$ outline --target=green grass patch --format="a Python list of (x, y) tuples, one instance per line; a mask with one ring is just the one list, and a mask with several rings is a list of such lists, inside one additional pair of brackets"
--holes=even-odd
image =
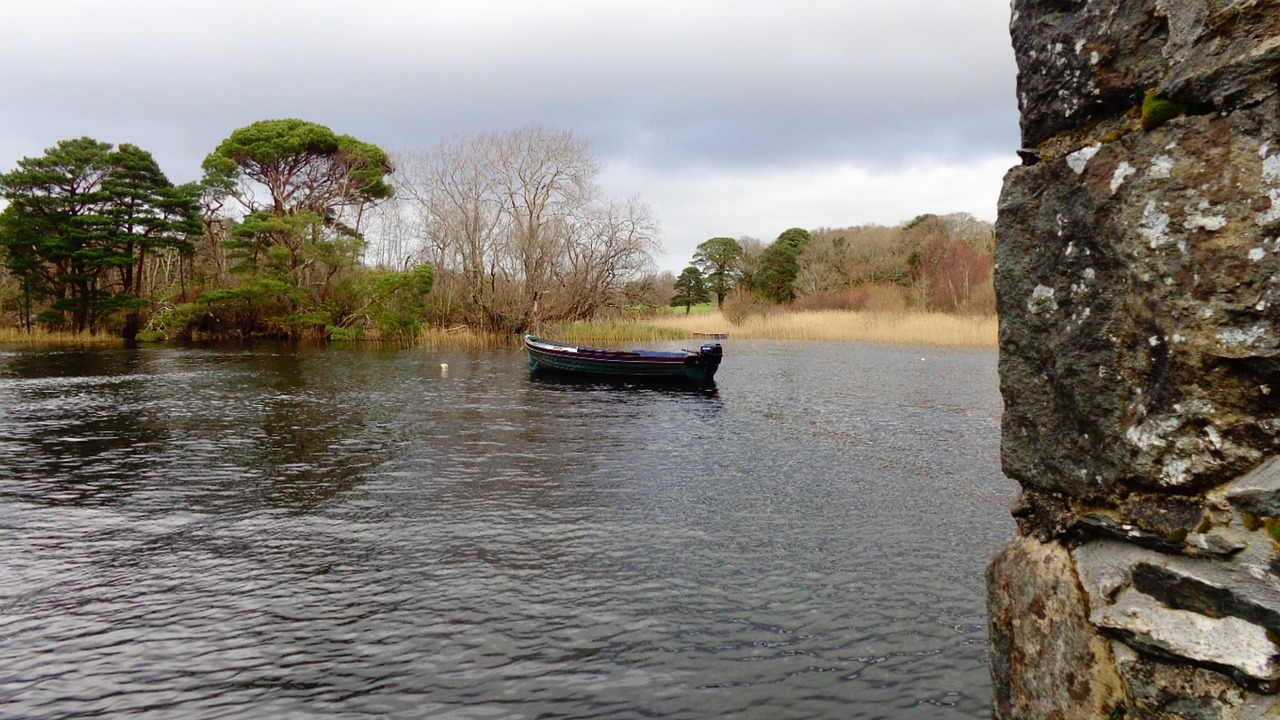
[[(715, 311), (718, 306), (714, 303), (705, 303), (691, 306), (688, 314), (695, 315), (709, 313)], [(684, 316), (686, 312), (683, 306), (668, 308), (670, 314)]]

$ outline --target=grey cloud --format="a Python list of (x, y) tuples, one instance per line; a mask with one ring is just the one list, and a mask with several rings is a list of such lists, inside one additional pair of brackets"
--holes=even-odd
[[(370, 2), (358, 10), (341, 3), (221, 3), (206, 7), (154, 2), (70, 3), (56, 0), (17, 10), (0, 56), (11, 118), (0, 125), (0, 150), (9, 150), (23, 134), (47, 136), (41, 148), (60, 138), (41, 133), (55, 127), (64, 135), (95, 134), (99, 128), (146, 131), (167, 125), (216, 141), (244, 122), (290, 114), (321, 122), (384, 146), (407, 149), (430, 146), (443, 136), (541, 123), (589, 134), (602, 155), (647, 153), (652, 163), (690, 161), (756, 166), (830, 159), (884, 165), (914, 158), (1003, 153), (1017, 144), (1012, 55), (1007, 38), (1006, 0), (875, 2), (654, 2), (636, 3)], [(125, 136), (102, 139), (152, 146), (166, 142), (158, 137)], [(212, 145), (189, 150), (201, 156)]]
[[(261, 119), (296, 116), (396, 151), (430, 148), (443, 138), (540, 124), (571, 131), (591, 142), (606, 169), (623, 167), (634, 181), (613, 194), (652, 197), (677, 258), (685, 254), (683, 244), (729, 233), (771, 238), (784, 228), (808, 222), (831, 225), (863, 223), (876, 208), (859, 203), (861, 191), (830, 188), (839, 168), (858, 167), (882, 177), (909, 177), (894, 171), (912, 167), (981, 166), (997, 188), (992, 158), (1011, 157), (1019, 139), (1007, 0), (644, 0), (404, 0), (367, 0), (359, 5), (333, 0), (227, 0), (217, 3), (179, 3), (154, 0), (48, 0), (8, 5), (0, 12), (0, 82), (6, 109), (0, 116), (0, 172), (65, 138), (86, 135), (112, 143), (132, 142), (152, 152), (173, 181), (198, 180), (201, 159), (234, 129)], [(752, 177), (753, 208), (734, 219), (735, 198), (707, 195), (694, 201), (676, 179)], [(911, 193), (929, 196), (917, 178), (899, 191), (904, 213), (965, 211), (988, 217), (996, 204), (990, 191), (945, 207), (908, 208)], [(835, 198), (822, 208), (801, 199), (829, 194)], [(788, 192), (768, 193), (771, 177)], [(813, 177), (814, 188), (796, 186)]]

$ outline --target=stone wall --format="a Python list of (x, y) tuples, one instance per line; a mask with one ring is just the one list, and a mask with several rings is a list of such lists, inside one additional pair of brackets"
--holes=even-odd
[(1280, 718), (1280, 428), (1280, 0), (1014, 0), (1011, 29), (1019, 72), (1023, 164), (1007, 174), (996, 228), (1004, 471), (1024, 488), (1014, 513), (1020, 532), (988, 568), (995, 718)]

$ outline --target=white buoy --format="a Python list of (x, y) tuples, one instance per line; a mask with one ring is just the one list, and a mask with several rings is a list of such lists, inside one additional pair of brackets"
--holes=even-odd
[(441, 371), (441, 377), (448, 377), (449, 365), (446, 363), (441, 363), (440, 367)]

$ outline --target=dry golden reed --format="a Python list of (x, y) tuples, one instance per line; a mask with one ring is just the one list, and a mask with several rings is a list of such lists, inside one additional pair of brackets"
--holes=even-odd
[(505, 346), (513, 343), (515, 336), (472, 329), (465, 326), (458, 326), (449, 328), (433, 327), (423, 327), (415, 338), (415, 345), (433, 348), (464, 349), (482, 349)]
[[(969, 316), (927, 312), (817, 311), (790, 312), (778, 310), (749, 316), (739, 326), (730, 324), (718, 310), (690, 315), (672, 314), (622, 322), (575, 323), (542, 328), (536, 334), (558, 341), (607, 347), (629, 342), (661, 342), (695, 337), (699, 334), (726, 333), (733, 339), (820, 341), (845, 341), (897, 345), (962, 348), (996, 348), (998, 344), (998, 321), (994, 315)], [(488, 332), (458, 326), (449, 328), (430, 327), (422, 329), (409, 344), (433, 348), (478, 349), (511, 346), (519, 343), (518, 335)], [(13, 345), (104, 347), (121, 346), (123, 341), (117, 336), (108, 334), (27, 332), (12, 328), (0, 328), (0, 344)]]
[(645, 321), (633, 322), (598, 322), (565, 324), (548, 328), (541, 332), (549, 339), (577, 344), (605, 346), (621, 342), (656, 342), (683, 339), (689, 337), (688, 333), (676, 328), (660, 327)]
[(818, 341), (850, 341), (882, 344), (963, 348), (996, 348), (998, 344), (998, 321), (995, 315), (971, 316), (922, 312), (832, 311), (774, 312), (750, 316), (738, 326), (732, 325), (717, 311), (700, 315), (674, 315), (644, 321), (655, 326), (679, 330), (691, 336), (697, 333), (728, 333), (730, 338)]
[(0, 328), (0, 344), (41, 346), (102, 347), (118, 347), (123, 345), (123, 341), (118, 335), (103, 333), (97, 334), (56, 331), (34, 330), (30, 332), (17, 328)]

